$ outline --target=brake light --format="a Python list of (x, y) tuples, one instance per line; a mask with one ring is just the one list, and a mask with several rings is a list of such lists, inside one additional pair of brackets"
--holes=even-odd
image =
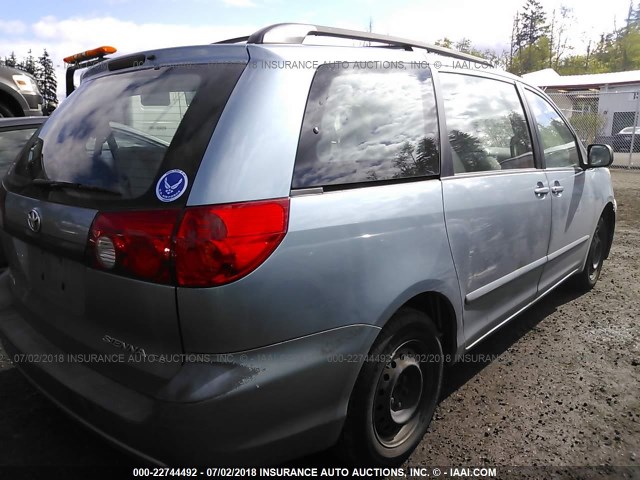
[(287, 232), (289, 211), (289, 198), (214, 206), (189, 207), (184, 210), (165, 210), (99, 213), (94, 220), (89, 237), (89, 264), (94, 268), (155, 282), (169, 284), (175, 281), (178, 286), (193, 287), (215, 286), (232, 282), (249, 274), (267, 259), (280, 243)]
[(179, 286), (209, 286), (226, 284), (245, 276), (254, 270), (267, 259), (280, 243), (287, 232), (289, 211), (289, 198), (276, 200), (225, 205), (221, 206), (187, 208), (176, 236), (175, 246), (176, 278)]
[(94, 220), (89, 239), (90, 265), (96, 268), (160, 283), (171, 283), (171, 253), (172, 235), (180, 213), (178, 209), (139, 212), (115, 212), (99, 213)]

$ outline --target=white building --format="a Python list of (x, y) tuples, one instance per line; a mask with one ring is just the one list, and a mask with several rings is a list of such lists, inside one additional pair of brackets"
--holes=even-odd
[(576, 114), (597, 113), (602, 117), (602, 125), (599, 125), (597, 134), (606, 137), (617, 133), (624, 128), (638, 124), (637, 113), (640, 106), (640, 70), (606, 73), (562, 76), (550, 68), (523, 75), (525, 79), (546, 91), (568, 118)]

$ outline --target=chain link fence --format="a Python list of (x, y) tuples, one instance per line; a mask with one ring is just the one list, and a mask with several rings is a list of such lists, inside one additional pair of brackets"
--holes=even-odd
[(570, 122), (585, 145), (593, 143), (603, 143), (611, 145), (614, 151), (614, 168), (635, 168), (640, 169), (640, 90), (606, 92), (589, 90), (581, 92), (546, 92), (552, 99)]

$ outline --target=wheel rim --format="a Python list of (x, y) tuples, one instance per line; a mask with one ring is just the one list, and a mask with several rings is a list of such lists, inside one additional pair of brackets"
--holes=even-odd
[(402, 344), (394, 351), (382, 372), (378, 382), (373, 408), (373, 425), (376, 436), (380, 444), (388, 448), (393, 448), (403, 443), (413, 432), (420, 423), (420, 418), (423, 407), (428, 398), (425, 391), (427, 384), (427, 371), (418, 360), (427, 350), (424, 344), (417, 340), (411, 340)]
[(591, 281), (594, 281), (598, 278), (602, 261), (604, 249), (604, 244), (602, 236), (602, 230), (599, 225), (598, 225), (592, 241), (589, 264), (588, 263), (589, 270), (588, 274)]

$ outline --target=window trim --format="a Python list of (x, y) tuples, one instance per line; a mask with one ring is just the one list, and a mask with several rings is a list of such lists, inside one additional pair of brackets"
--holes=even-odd
[[(516, 172), (522, 172), (524, 173), (537, 170), (541, 168), (536, 158), (536, 150), (534, 146), (535, 140), (532, 130), (532, 124), (527, 116), (528, 112), (528, 106), (521, 95), (517, 80), (507, 78), (487, 72), (470, 71), (450, 68), (442, 68), (437, 71), (432, 71), (437, 105), (442, 106), (439, 118), (440, 124), (441, 152), (441, 163), (447, 160), (446, 175), (444, 174), (445, 170), (445, 166), (441, 164), (441, 178), (464, 178), (480, 176), (485, 174), (496, 175), (503, 173)], [(534, 167), (517, 168), (502, 170), (490, 170), (475, 172), (470, 172), (454, 173), (452, 147), (446, 135), (447, 142), (444, 141), (443, 131), (448, 132), (441, 84), (439, 76), (443, 73), (476, 77), (492, 80), (512, 85), (516, 91), (516, 95), (520, 103), (530, 137), (534, 163)]]
[[(551, 99), (542, 92), (537, 91), (526, 84), (522, 84), (523, 88), (524, 97), (532, 123), (535, 127), (536, 139), (540, 153), (542, 169), (546, 171), (559, 171), (564, 170), (583, 171), (582, 165), (584, 164), (584, 159), (582, 149), (582, 142), (580, 142), (574, 129), (570, 122), (566, 118)], [(571, 165), (559, 167), (547, 167), (544, 155), (544, 150), (537, 122), (526, 95), (527, 91), (537, 96), (548, 103), (556, 114), (560, 117), (572, 136), (575, 144), (578, 155), (578, 165)]]

